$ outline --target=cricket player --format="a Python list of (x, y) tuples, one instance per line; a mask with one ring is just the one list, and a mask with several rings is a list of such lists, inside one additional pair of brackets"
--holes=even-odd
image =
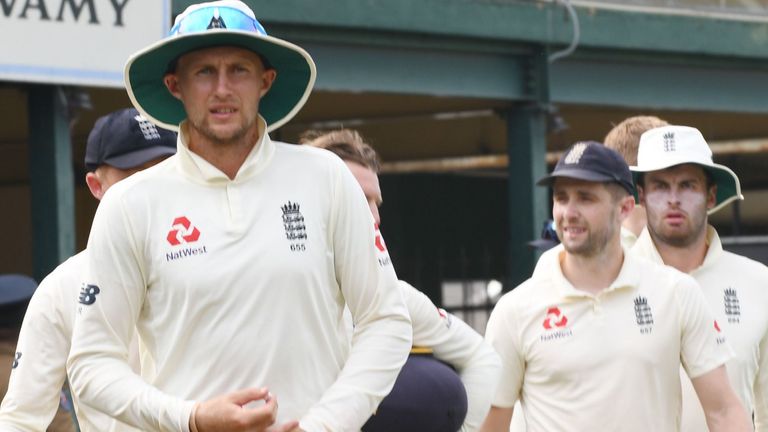
[[(72, 388), (83, 401), (141, 430), (186, 431), (358, 431), (391, 389), (411, 347), (411, 325), (388, 254), (377, 247), (378, 232), (359, 186), (342, 161), (323, 150), (272, 141), (268, 133), (291, 119), (307, 100), (316, 76), (314, 63), (304, 48), (268, 35), (245, 2), (225, 0), (191, 5), (177, 17), (169, 36), (130, 56), (126, 68), (126, 88), (136, 108), (156, 124), (179, 130), (176, 155), (115, 185), (102, 199), (91, 230), (86, 277), (82, 286), (68, 368)], [(125, 361), (132, 328), (137, 329), (143, 349), (141, 377), (132, 372)], [(356, 324), (350, 347), (342, 317), (346, 305)]]
[[(491, 400), (496, 388), (501, 367), (498, 356), (476, 331), (458, 318), (433, 304), (427, 296), (401, 279), (399, 285), (411, 318), (413, 330), (413, 346), (411, 353), (391, 392), (363, 428), (363, 432), (410, 431), (418, 432), (475, 431), (479, 428), (489, 409)], [(378, 175), (381, 158), (356, 130), (342, 129), (319, 134), (305, 143), (331, 151), (344, 161), (362, 188), (375, 222), (380, 225), (379, 207), (383, 201)]]
[(553, 187), (553, 216), (564, 251), (547, 255), (538, 273), (499, 300), (489, 320), (485, 336), (502, 358), (502, 375), (492, 407), (481, 431), (508, 431), (515, 401), (520, 400), (528, 431), (592, 430), (611, 431), (678, 431), (680, 399), (679, 366), (684, 366), (708, 415), (708, 423), (712, 431), (749, 431), (749, 419), (728, 381), (724, 365), (732, 354), (696, 282), (689, 276), (668, 267), (655, 264), (627, 252), (620, 244), (620, 226), (634, 207), (632, 176), (620, 154), (596, 142), (579, 142), (567, 149), (551, 174), (538, 182)]
[[(667, 121), (654, 116), (642, 115), (626, 118), (610, 130), (604, 139), (604, 145), (618, 152), (629, 166), (636, 166), (639, 143), (642, 134), (651, 129), (668, 125)], [(635, 208), (623, 223), (621, 233), (622, 246), (631, 248), (646, 225), (646, 215), (643, 205), (636, 203)]]
[[(658, 263), (666, 264), (695, 277), (736, 355), (725, 365), (731, 384), (750, 415), (754, 415), (755, 430), (768, 432), (768, 401), (764, 398), (768, 387), (768, 318), (765, 313), (768, 308), (768, 266), (724, 250), (717, 232), (708, 222), (709, 215), (742, 197), (738, 177), (727, 166), (713, 163), (711, 150), (699, 130), (691, 127), (671, 125), (650, 130), (641, 136), (637, 165), (631, 167), (636, 179), (639, 200), (647, 210), (648, 223), (632, 251)], [(706, 431), (706, 418), (688, 378), (683, 377), (683, 404), (682, 431), (691, 432)]]

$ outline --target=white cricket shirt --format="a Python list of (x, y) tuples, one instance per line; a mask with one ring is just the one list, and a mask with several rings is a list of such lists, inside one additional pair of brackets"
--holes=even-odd
[(493, 405), (505, 408), (512, 407), (519, 397), (529, 432), (543, 432), (565, 430), (675, 431), (679, 428), (680, 384), (678, 372), (681, 362), (691, 376), (699, 376), (723, 364), (731, 355), (696, 283), (692, 278), (673, 269), (647, 261), (626, 252), (618, 278), (597, 296), (575, 289), (562, 274), (559, 254), (545, 254), (536, 275), (502, 297), (490, 316), (486, 336), (502, 358), (502, 375)]

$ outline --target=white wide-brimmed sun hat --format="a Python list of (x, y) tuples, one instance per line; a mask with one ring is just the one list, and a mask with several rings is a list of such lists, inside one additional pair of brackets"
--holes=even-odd
[(256, 52), (267, 62), (265, 66), (277, 70), (277, 76), (268, 93), (261, 98), (258, 111), (268, 124), (267, 131), (276, 129), (290, 120), (300, 109), (307, 100), (316, 78), (316, 67), (310, 55), (302, 48), (289, 42), (268, 35), (249, 7), (238, 0), (222, 0), (189, 6), (176, 20), (167, 37), (141, 50), (129, 57), (125, 67), (125, 81), (128, 94), (135, 107), (148, 119), (165, 128), (178, 131), (178, 125), (187, 116), (181, 101), (175, 98), (165, 87), (163, 79), (171, 64), (182, 55), (195, 50), (219, 46), (236, 46)]
[(671, 125), (652, 129), (642, 134), (638, 150), (637, 165), (630, 167), (636, 182), (639, 174), (648, 172), (661, 170), (674, 166), (684, 164), (697, 164), (707, 171), (717, 186), (716, 201), (715, 206), (707, 212), (713, 213), (735, 200), (743, 200), (739, 179), (733, 171), (725, 166), (713, 163), (712, 151), (699, 130), (692, 127)]

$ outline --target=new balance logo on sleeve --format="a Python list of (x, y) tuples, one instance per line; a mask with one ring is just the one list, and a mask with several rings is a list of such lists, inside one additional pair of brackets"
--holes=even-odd
[(91, 305), (96, 302), (96, 297), (100, 292), (100, 288), (95, 285), (82, 283), (79, 299), (79, 303), (86, 305)]
[(16, 352), (14, 358), (12, 365), (12, 369), (15, 369), (19, 365), (19, 361), (22, 356), (22, 353), (20, 352)]

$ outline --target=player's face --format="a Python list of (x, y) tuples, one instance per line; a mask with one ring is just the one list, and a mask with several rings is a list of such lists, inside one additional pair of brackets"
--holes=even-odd
[(360, 185), (363, 191), (376, 224), (380, 224), (380, 218), (378, 209), (382, 202), (382, 197), (378, 177), (374, 171), (364, 166), (354, 162), (349, 161), (345, 161), (350, 170)]
[(217, 47), (193, 51), (180, 57), (175, 72), (165, 76), (165, 83), (170, 92), (182, 102), (186, 110), (190, 132), (198, 134), (213, 145), (237, 143), (245, 137), (258, 136), (258, 126), (257, 119), (260, 101), (270, 88), (276, 76), (276, 72), (272, 69), (266, 70), (258, 55), (249, 50), (233, 47)]
[(619, 216), (621, 204), (616, 202), (611, 193), (603, 183), (591, 182), (568, 178), (556, 178), (553, 184), (553, 216), (556, 226), (558, 236), (566, 251), (571, 254), (591, 257), (601, 253), (612, 239), (617, 238), (621, 223)]
[(162, 156), (131, 169), (122, 169), (107, 165), (102, 165), (94, 172), (90, 172), (86, 174), (86, 183), (89, 189), (95, 198), (101, 200), (108, 189), (115, 184), (124, 179), (137, 172), (150, 167), (164, 160), (168, 156)]
[(707, 187), (707, 179), (702, 167), (692, 164), (684, 164), (657, 171), (646, 173), (644, 177), (644, 186), (638, 188), (639, 198), (646, 208), (649, 232), (655, 240), (672, 246), (681, 247), (688, 246), (705, 234), (707, 221), (707, 210), (714, 206), (716, 198), (716, 186)]

